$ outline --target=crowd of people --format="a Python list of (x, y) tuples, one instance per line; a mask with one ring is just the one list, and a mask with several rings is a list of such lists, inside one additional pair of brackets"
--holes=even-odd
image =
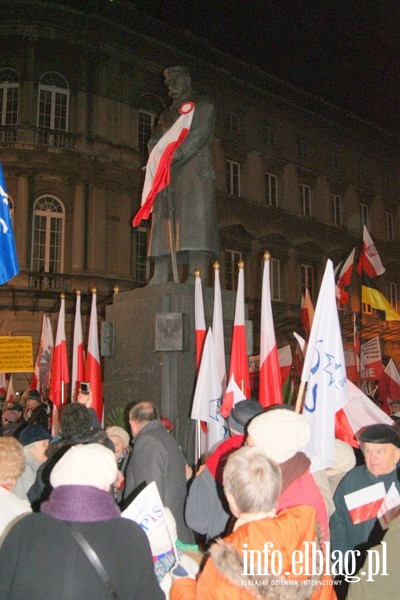
[[(399, 581), (396, 559), (399, 544), (400, 508), (400, 434), (396, 425), (371, 424), (358, 433), (359, 452), (337, 439), (336, 463), (323, 472), (310, 473), (310, 462), (303, 450), (310, 437), (310, 428), (304, 416), (283, 404), (264, 409), (253, 399), (237, 402), (227, 420), (229, 435), (206, 456), (200, 465), (190, 465), (173, 434), (173, 423), (161, 416), (156, 405), (148, 400), (131, 403), (126, 409), (126, 426), (116, 425), (103, 429), (90, 407), (90, 393), (80, 394), (77, 402), (67, 404), (61, 409), (58, 435), (51, 436), (48, 406), (35, 390), (30, 390), (17, 401), (3, 405), (0, 439), (0, 598), (12, 600), (89, 599), (204, 599), (305, 598), (327, 600), (396, 597)], [(143, 524), (122, 516), (122, 512), (147, 484), (156, 483), (175, 548), (174, 555), (155, 550)]]

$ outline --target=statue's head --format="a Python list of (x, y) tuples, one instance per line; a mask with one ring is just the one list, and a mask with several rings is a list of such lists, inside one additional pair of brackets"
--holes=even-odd
[(167, 87), (169, 92), (169, 96), (173, 99), (178, 99), (188, 93), (191, 89), (191, 79), (190, 75), (189, 70), (186, 66), (176, 66), (174, 67), (170, 67), (165, 69), (163, 73), (165, 78), (165, 83)]

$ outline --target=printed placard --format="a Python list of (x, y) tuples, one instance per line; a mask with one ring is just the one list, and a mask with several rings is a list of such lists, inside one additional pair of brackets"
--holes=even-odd
[(0, 372), (12, 373), (19, 372), (33, 372), (34, 368), (33, 363), (32, 336), (0, 336)]

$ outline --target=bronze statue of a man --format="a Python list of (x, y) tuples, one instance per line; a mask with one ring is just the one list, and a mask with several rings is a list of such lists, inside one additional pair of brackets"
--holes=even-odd
[(174, 152), (170, 169), (170, 185), (157, 195), (154, 202), (148, 257), (154, 262), (154, 275), (149, 284), (156, 284), (168, 281), (170, 276), (171, 256), (171, 233), (178, 263), (187, 264), (189, 277), (193, 276), (194, 269), (199, 268), (207, 283), (210, 261), (218, 257), (218, 233), (216, 208), (214, 194), (214, 173), (211, 149), (214, 127), (214, 106), (210, 98), (193, 92), (191, 79), (188, 69), (182, 66), (175, 66), (164, 70), (165, 83), (172, 99), (172, 105), (162, 113), (156, 128), (148, 143), (149, 153), (181, 116), (180, 108), (184, 106), (195, 106), (189, 130), (183, 141)]

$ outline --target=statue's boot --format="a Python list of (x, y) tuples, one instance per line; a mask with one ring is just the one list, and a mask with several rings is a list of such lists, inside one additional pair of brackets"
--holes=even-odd
[(169, 261), (168, 257), (159, 257), (154, 260), (154, 272), (153, 276), (147, 285), (155, 285), (167, 282), (169, 279)]

